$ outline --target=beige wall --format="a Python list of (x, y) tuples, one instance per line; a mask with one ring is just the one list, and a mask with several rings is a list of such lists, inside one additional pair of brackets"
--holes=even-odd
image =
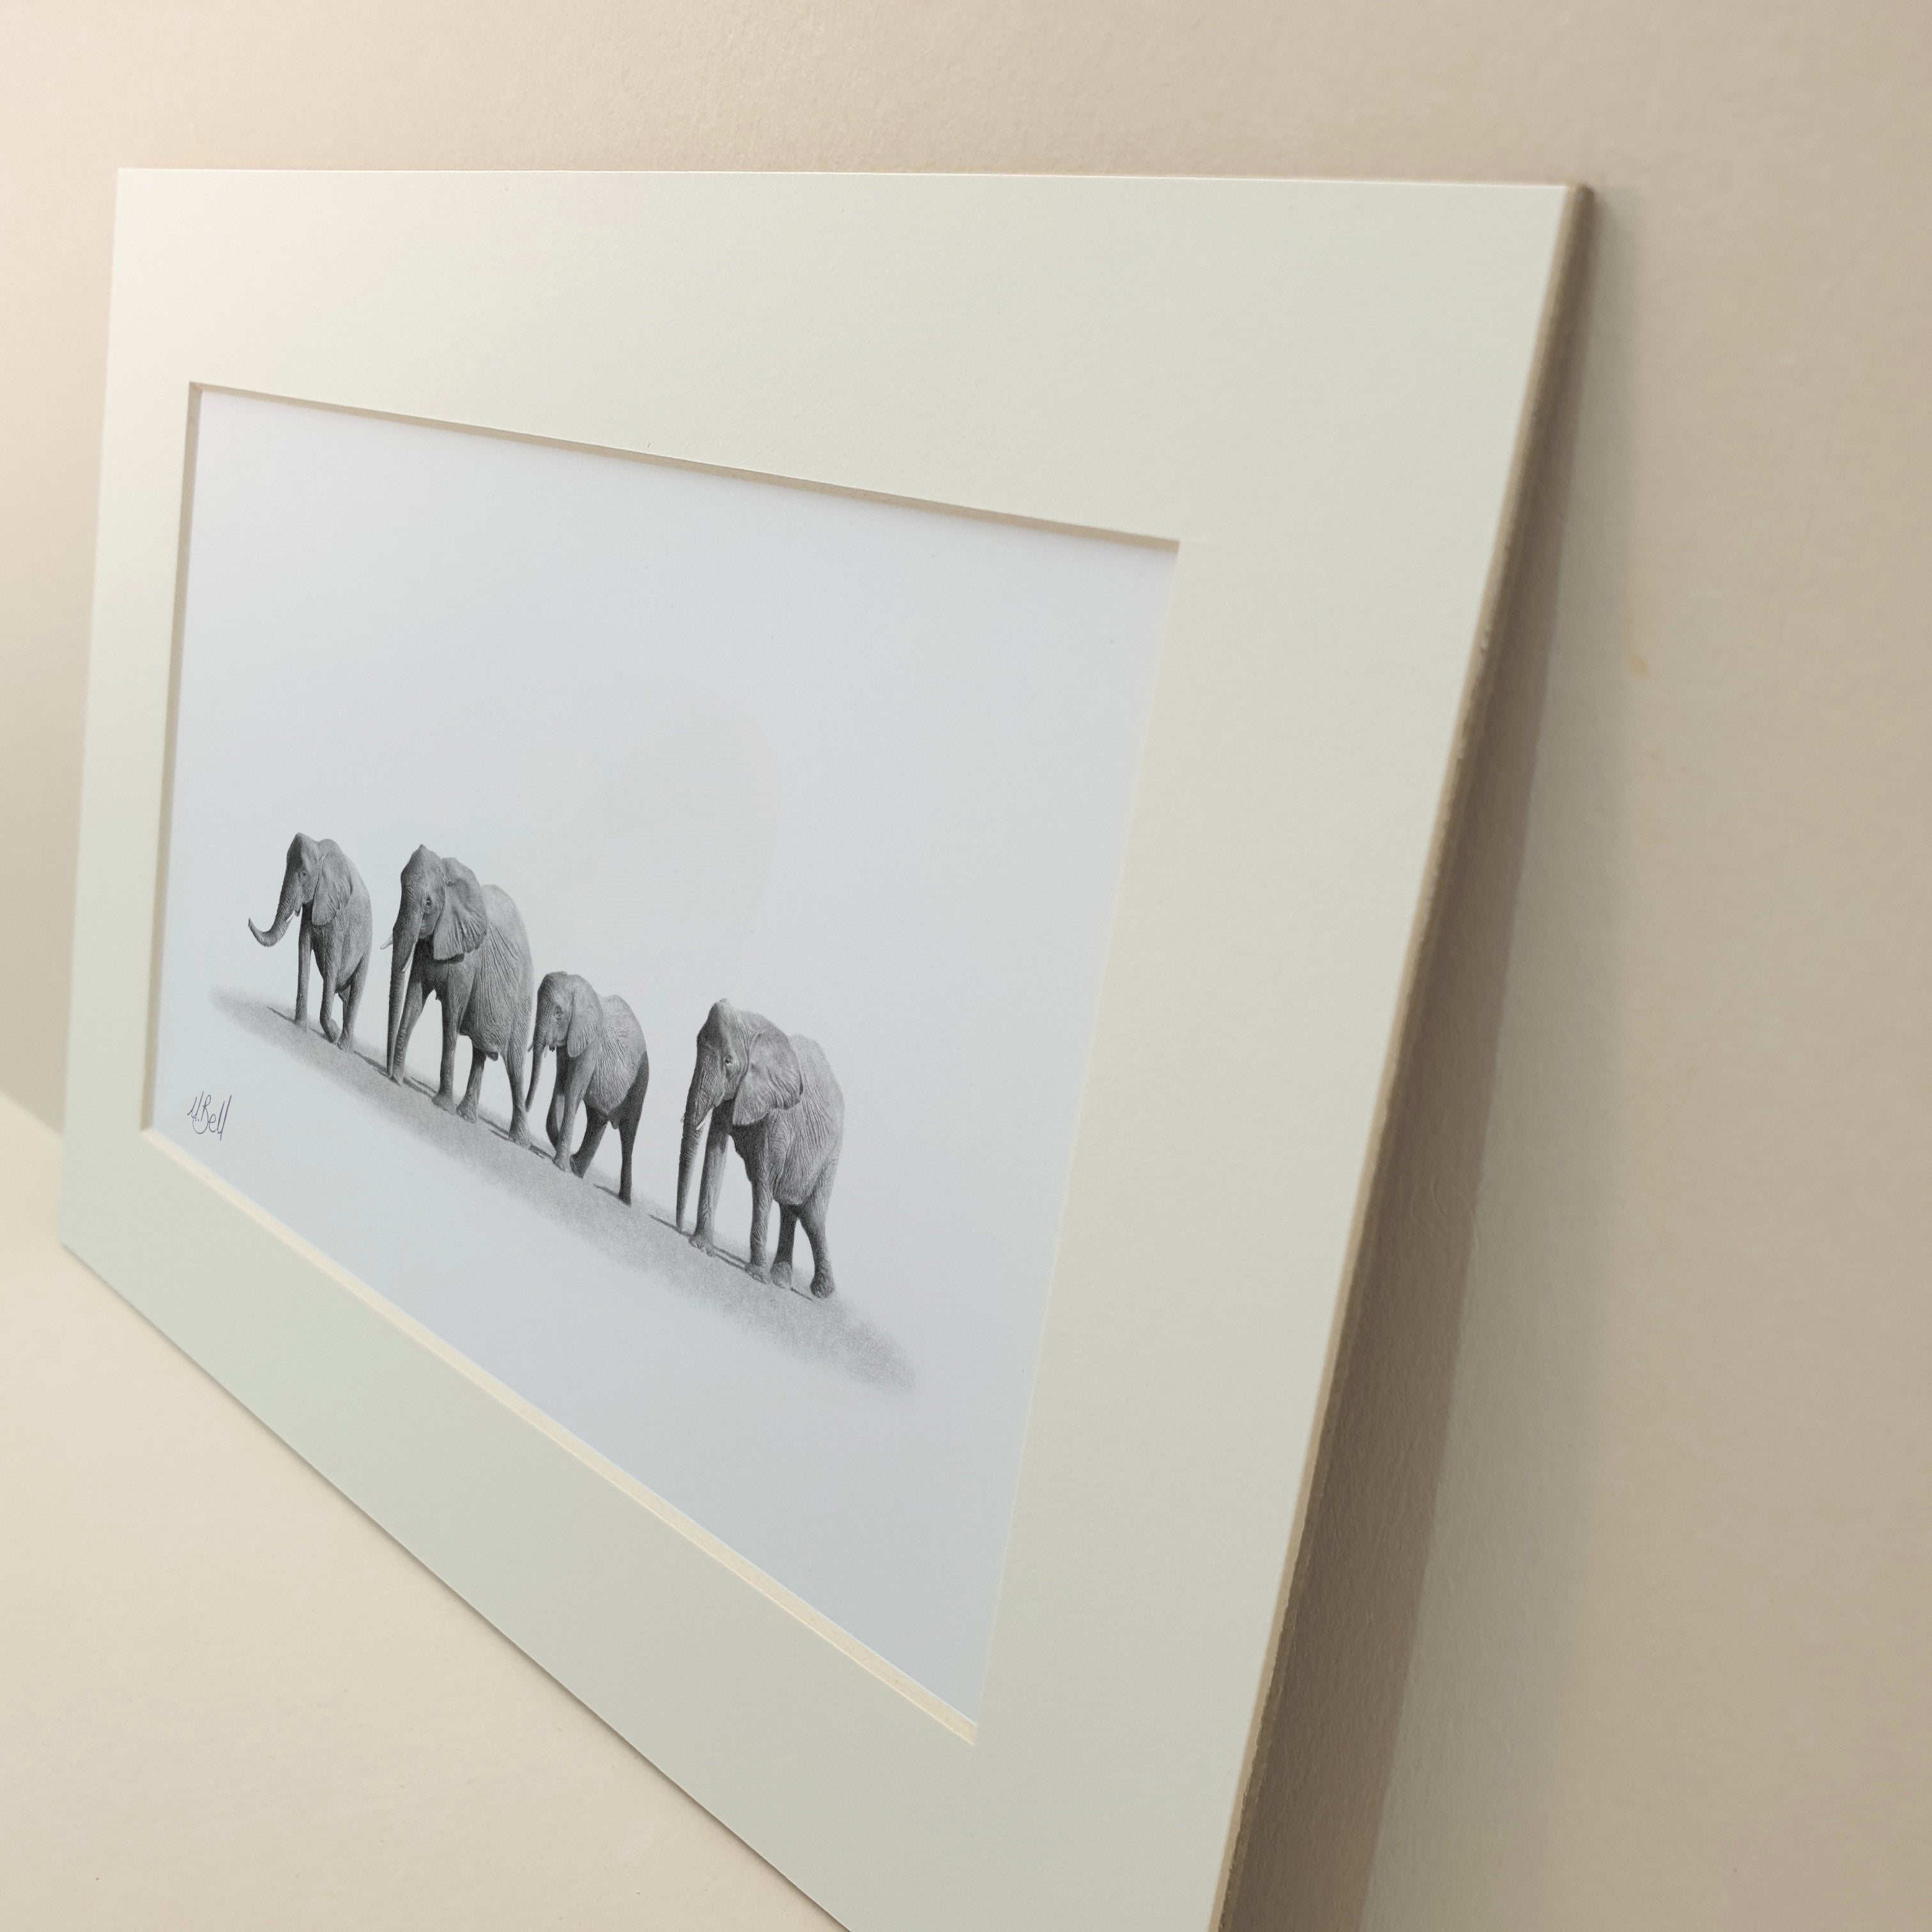
[(1508, 1928), (1916, 1927), (1932, 1909), (1932, 1296), (1930, 753), (1932, 422), (1924, 352), (1932, 302), (1932, 16), (1918, 4), (6, 4), (0, 25), (0, 875), (11, 943), (0, 950), (0, 1085), (57, 1120), (112, 172), (117, 165), (972, 168), (1582, 179), (1600, 191), (1587, 303), (1429, 1006), (1308, 1604), (1279, 1694), (1284, 1715), (1243, 1904), (1255, 1926)]

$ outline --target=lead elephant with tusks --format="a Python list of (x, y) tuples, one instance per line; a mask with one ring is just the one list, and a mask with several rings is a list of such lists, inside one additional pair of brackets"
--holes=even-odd
[[(748, 1266), (754, 1278), (793, 1286), (792, 1254), (796, 1229), (802, 1221), (812, 1246), (814, 1270), (808, 1292), (820, 1299), (832, 1294), (836, 1285), (826, 1237), (826, 1219), (842, 1144), (843, 1097), (820, 1048), (807, 1037), (786, 1035), (766, 1019), (720, 1000), (713, 1006), (697, 1038), (695, 1064), (685, 1108), (678, 1178), (676, 1222), (682, 1232), (689, 1180), (699, 1138), (710, 1121), (692, 1244), (714, 1254), (712, 1232), (728, 1135), (741, 1155), (753, 1192)], [(766, 1238), (770, 1208), (777, 1201), (782, 1222), (775, 1262), (767, 1268)]]
[[(554, 1049), (557, 1060), (547, 1125), (557, 1167), (585, 1176), (608, 1124), (617, 1127), (620, 1150), (620, 1200), (631, 1204), (633, 1147), (650, 1078), (649, 1058), (641, 1027), (628, 1004), (616, 995), (599, 996), (586, 980), (572, 973), (554, 972), (546, 975), (538, 989), (525, 1110), (533, 1106), (545, 1051)], [(581, 1145), (573, 1160), (568, 1150), (578, 1106), (584, 1108), (586, 1124)]]
[[(288, 848), (284, 880), (274, 922), (266, 932), (249, 920), (251, 934), (265, 947), (278, 944), (297, 911), (300, 914), (294, 1022), (306, 1030), (308, 970), (312, 952), (321, 979), (320, 1024), (326, 1036), (346, 1050), (352, 1048), (354, 1024), (370, 964), (373, 922), (370, 896), (352, 862), (336, 842), (298, 833)], [(331, 1016), (339, 996), (341, 1011), (339, 1024)]]
[[(392, 1082), (402, 1081), (410, 1036), (426, 998), (433, 992), (442, 1005), (442, 1044), (436, 1105), (467, 1120), (476, 1119), (485, 1062), (502, 1057), (512, 1088), (511, 1139), (520, 1145), (531, 1145), (525, 1119), (523, 1058), (532, 1009), (534, 975), (530, 948), (520, 916), (508, 895), (497, 886), (482, 885), (467, 866), (419, 846), (401, 871), (399, 908), (392, 935), (386, 1071)], [(458, 1107), (454, 1094), (454, 1052), (459, 1036), (471, 1041), (472, 1055), (466, 1096)]]

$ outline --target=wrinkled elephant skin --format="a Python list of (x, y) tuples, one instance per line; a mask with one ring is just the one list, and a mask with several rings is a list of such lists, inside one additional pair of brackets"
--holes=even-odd
[[(287, 850), (284, 880), (274, 920), (266, 931), (249, 921), (250, 931), (260, 944), (270, 947), (279, 943), (292, 918), (300, 915), (294, 1024), (307, 1027), (308, 966), (313, 955), (322, 982), (320, 1022), (325, 1036), (346, 1051), (352, 1048), (355, 1022), (370, 967), (373, 918), (370, 896), (353, 865), (335, 842), (297, 834)], [(340, 999), (340, 1022), (332, 1011)]]
[[(391, 1081), (401, 1081), (410, 1037), (426, 999), (434, 994), (442, 1008), (442, 1044), (436, 1105), (473, 1121), (477, 1118), (484, 1070), (489, 1060), (503, 1059), (511, 1087), (511, 1139), (530, 1144), (524, 1114), (523, 1057), (532, 1010), (534, 976), (530, 948), (520, 915), (508, 895), (497, 886), (482, 885), (466, 866), (419, 846), (401, 871), (398, 911), (393, 932), (386, 1067)], [(454, 1053), (458, 1038), (468, 1038), (472, 1048), (467, 1090), (460, 1106), (454, 1092)]]
[[(812, 1246), (814, 1268), (808, 1292), (816, 1298), (830, 1296), (836, 1285), (826, 1235), (826, 1221), (842, 1142), (843, 1097), (821, 1048), (803, 1036), (788, 1036), (760, 1015), (735, 1009), (723, 999), (715, 1004), (698, 1036), (695, 1063), (686, 1104), (678, 1176), (676, 1222), (682, 1232), (689, 1181), (699, 1142), (709, 1120), (692, 1244), (713, 1252), (712, 1234), (727, 1138), (737, 1148), (754, 1194), (748, 1264), (754, 1278), (793, 1286), (792, 1250), (796, 1230), (802, 1222)], [(776, 1256), (768, 1265), (766, 1244), (770, 1210), (776, 1200), (782, 1216)]]
[[(525, 1110), (533, 1106), (544, 1052), (554, 1050), (556, 1059), (553, 1098), (546, 1124), (557, 1167), (585, 1176), (607, 1125), (614, 1123), (619, 1132), (621, 1160), (620, 1198), (631, 1204), (634, 1143), (650, 1076), (649, 1060), (641, 1027), (628, 1004), (616, 995), (599, 996), (587, 981), (574, 974), (554, 972), (546, 975), (537, 992)], [(581, 1145), (573, 1160), (568, 1148), (579, 1106), (584, 1109), (586, 1125)]]

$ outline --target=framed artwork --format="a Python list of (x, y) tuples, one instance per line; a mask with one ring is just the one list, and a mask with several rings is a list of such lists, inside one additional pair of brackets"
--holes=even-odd
[(850, 1926), (1209, 1928), (1222, 1908), (1425, 914), (1495, 616), (1580, 197), (1564, 188), (970, 177), (129, 173), (121, 181), (102, 481), (62, 1217), (70, 1246), (376, 1521), (760, 1852)]

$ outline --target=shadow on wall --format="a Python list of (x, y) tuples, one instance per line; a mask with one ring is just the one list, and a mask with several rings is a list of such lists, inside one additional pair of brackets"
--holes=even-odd
[(362, 1048), (345, 1053), (313, 1028), (298, 1030), (291, 1010), (269, 1005), (254, 994), (222, 988), (211, 997), (228, 1020), (348, 1087), (398, 1125), (472, 1169), (480, 1180), (568, 1228), (572, 1234), (657, 1283), (699, 1300), (797, 1355), (839, 1370), (859, 1381), (892, 1390), (909, 1390), (915, 1380), (911, 1365), (897, 1343), (838, 1297), (823, 1302), (751, 1279), (741, 1254), (727, 1258), (700, 1254), (676, 1229), (673, 1214), (638, 1191), (629, 1208), (618, 1201), (614, 1187), (593, 1172), (582, 1180), (554, 1167), (536, 1121), (540, 1155), (516, 1146), (486, 1106), (476, 1123), (464, 1122), (434, 1106), (432, 1090), (411, 1081), (397, 1085), (386, 1078), (380, 1058)]
[(1276, 1670), (1261, 1720), (1259, 1747), (1221, 1925), (1222, 1932), (1343, 1932), (1361, 1924), (1388, 1787), (1434, 1520), (1502, 1023), (1504, 992), (1543, 710), (1583, 375), (1585, 337), (1600, 212), (1593, 209), (1573, 268), (1544, 434), (1492, 659), (1489, 713), (1465, 770), (1394, 1084), (1382, 1161), (1366, 1214), (1348, 1328), (1342, 1342)]

